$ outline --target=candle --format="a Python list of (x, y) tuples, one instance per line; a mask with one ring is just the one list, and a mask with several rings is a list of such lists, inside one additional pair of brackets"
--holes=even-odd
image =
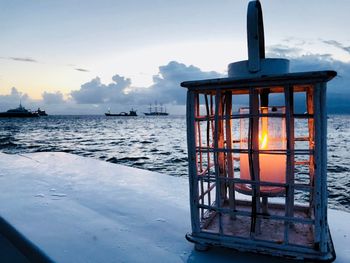
[[(284, 119), (263, 117), (261, 119), (259, 135), (259, 150), (266, 150), (283, 149), (285, 146)], [(259, 171), (260, 181), (279, 183), (285, 183), (286, 165), (286, 155), (278, 154), (269, 154), (259, 153)], [(251, 180), (249, 165), (249, 159), (248, 154), (242, 153), (240, 156), (240, 178), (242, 179)], [(272, 195), (277, 195), (283, 192), (285, 188), (273, 186), (260, 186), (260, 192)], [(247, 184), (238, 184), (238, 190), (241, 190), (245, 192), (251, 192), (251, 185)], [(246, 138), (241, 138), (241, 147), (246, 144)], [(260, 110), (263, 113), (268, 113), (270, 108)]]
[[(286, 155), (264, 154), (259, 154), (259, 161), (260, 181), (272, 182), (281, 183), (285, 183), (286, 159)], [(249, 166), (248, 154), (240, 154), (240, 164), (241, 162), (240, 171), (240, 178), (249, 180), (251, 179), (250, 175)], [(277, 194), (283, 191), (283, 188), (279, 187), (269, 186), (261, 186), (260, 191), (264, 193)], [(240, 187), (247, 188), (244, 190), (251, 190), (251, 185), (245, 185)]]

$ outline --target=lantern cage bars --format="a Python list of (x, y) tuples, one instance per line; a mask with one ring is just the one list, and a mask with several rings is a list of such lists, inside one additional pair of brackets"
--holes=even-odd
[[(190, 198), (192, 233), (186, 235), (187, 239), (195, 243), (196, 249), (204, 249), (210, 246), (223, 246), (245, 251), (258, 252), (278, 256), (282, 255), (293, 258), (330, 261), (334, 260), (335, 254), (327, 222), (327, 195), (326, 166), (327, 162), (326, 135), (327, 120), (326, 113), (326, 83), (337, 74), (333, 71), (316, 71), (314, 72), (291, 73), (252, 78), (226, 78), (183, 82), (181, 86), (188, 88), (187, 99), (187, 129), (189, 165)], [(276, 147), (262, 149), (261, 144), (261, 130), (265, 119), (281, 124), (273, 129), (280, 133), (281, 143)], [(264, 110), (263, 93), (280, 95), (279, 108)], [(304, 97), (305, 112), (299, 113), (296, 109), (295, 96)], [(280, 169), (279, 180), (264, 175)], [(243, 111), (238, 109), (245, 100), (247, 110)]]

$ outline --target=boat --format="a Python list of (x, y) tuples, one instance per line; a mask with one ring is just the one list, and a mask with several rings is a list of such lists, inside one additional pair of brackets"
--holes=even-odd
[(147, 116), (166, 116), (170, 114), (166, 112), (166, 107), (164, 106), (164, 112), (163, 110), (163, 106), (161, 103), (160, 106), (160, 111), (158, 111), (158, 105), (156, 101), (153, 112), (152, 109), (152, 104), (150, 104), (149, 111), (148, 113), (145, 112), (144, 114)]
[(39, 107), (38, 110), (35, 112), (37, 112), (39, 116), (48, 116), (48, 115), (45, 110), (41, 110)]
[(15, 108), (16, 109), (11, 109), (5, 112), (0, 112), (0, 117), (15, 118), (22, 118), (35, 117), (39, 117), (39, 116), (38, 112), (32, 112), (24, 108), (20, 103), (19, 107)]
[(125, 117), (130, 116), (135, 116), (133, 117), (137, 116), (136, 110), (131, 109), (129, 112), (130, 113), (125, 112), (115, 113), (111, 113), (110, 110), (106, 113), (105, 112), (105, 116), (121, 116)]

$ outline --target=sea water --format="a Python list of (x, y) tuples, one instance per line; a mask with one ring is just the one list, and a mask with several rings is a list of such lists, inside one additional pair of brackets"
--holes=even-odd
[[(0, 151), (11, 154), (20, 153), (43, 152), (66, 152), (99, 159), (106, 161), (158, 172), (171, 176), (188, 177), (187, 165), (186, 120), (185, 116), (124, 117), (87, 116), (52, 116), (24, 119), (0, 119)], [(350, 115), (330, 115), (328, 119), (328, 172), (329, 206), (338, 209), (350, 211), (350, 128)], [(296, 198), (305, 198), (302, 194), (298, 194)]]

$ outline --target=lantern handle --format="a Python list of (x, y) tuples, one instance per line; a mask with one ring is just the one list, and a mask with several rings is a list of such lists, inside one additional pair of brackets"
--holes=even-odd
[(259, 0), (249, 2), (248, 6), (247, 17), (247, 30), (248, 52), (248, 66), (249, 72), (254, 73), (260, 71), (260, 59), (265, 59), (265, 48), (264, 35), (263, 18), (261, 5)]

